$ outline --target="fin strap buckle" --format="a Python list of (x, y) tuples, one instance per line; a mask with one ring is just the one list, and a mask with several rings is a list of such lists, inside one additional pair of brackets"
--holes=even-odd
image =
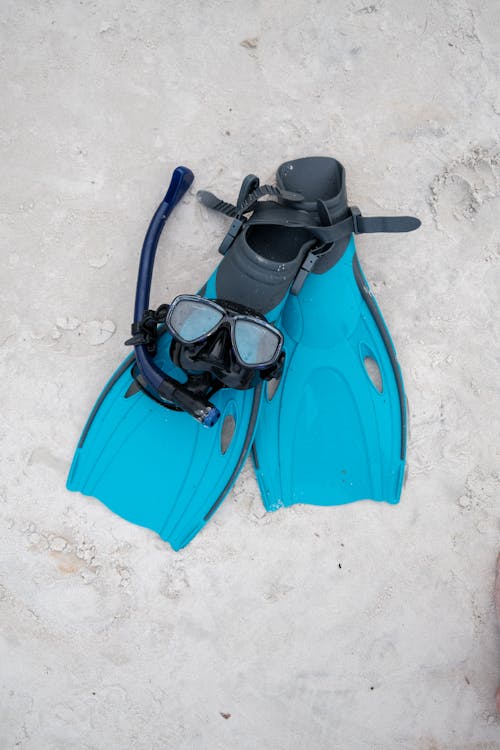
[(311, 273), (319, 258), (318, 252), (309, 251), (304, 260), (295, 278), (289, 293), (295, 296), (300, 292), (309, 273)]
[(219, 252), (221, 255), (225, 255), (231, 246), (235, 239), (239, 233), (246, 219), (242, 218), (235, 218), (230, 227), (219, 248)]
[(362, 218), (363, 218), (360, 209), (356, 206), (351, 206), (350, 209), (353, 225), (353, 234), (359, 234), (363, 232), (360, 226)]

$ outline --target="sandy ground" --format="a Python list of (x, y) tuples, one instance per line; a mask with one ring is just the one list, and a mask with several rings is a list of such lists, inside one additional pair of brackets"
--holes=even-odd
[[(463, 750), (500, 748), (500, 728), (494, 707), (500, 648), (492, 598), (496, 552), (499, 546), (499, 343), (500, 89), (499, 80), (500, 8), (496, 0), (301, 2), (45, 2), (5, 1), (1, 20), (3, 103), (0, 127), (2, 171), (1, 353), (3, 362), (1, 423), (0, 748), (28, 750), (302, 750)], [(242, 176), (251, 171), (268, 180), (282, 160), (310, 154), (333, 154), (347, 166), (350, 199), (368, 213), (415, 212), (423, 228), (412, 235), (360, 237), (358, 251), (397, 344), (410, 402), (409, 476), (401, 505), (393, 507), (366, 502), (340, 508), (298, 507), (266, 516), (249, 465), (215, 519), (186, 550), (176, 554), (153, 533), (127, 524), (97, 502), (65, 491), (65, 476), (84, 420), (103, 383), (123, 355), (130, 322), (138, 252), (147, 223), (175, 164), (185, 163), (195, 171), (197, 184), (233, 199)], [(199, 287), (213, 268), (225, 222), (198, 206), (193, 190), (171, 221), (158, 265), (155, 304)]]

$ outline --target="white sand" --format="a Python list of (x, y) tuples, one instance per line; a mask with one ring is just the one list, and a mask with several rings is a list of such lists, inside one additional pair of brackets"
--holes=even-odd
[[(320, 750), (472, 750), (500, 748), (500, 730), (494, 709), (500, 649), (492, 599), (496, 552), (499, 546), (500, 170), (500, 7), (497, 0), (304, 2), (78, 2), (36, 3), (5, 1), (2, 16), (1, 210), (3, 231), (0, 344), (4, 362), (1, 419), (0, 749), (5, 750)], [(249, 466), (216, 517), (187, 549), (176, 554), (155, 535), (115, 517), (98, 502), (65, 491), (64, 483), (76, 440), (100, 387), (123, 355), (131, 317), (138, 252), (147, 223), (175, 164), (185, 163), (197, 173), (197, 184), (233, 200), (242, 176), (251, 171), (268, 180), (282, 160), (312, 154), (333, 154), (347, 166), (349, 198), (367, 213), (416, 213), (424, 226), (412, 235), (359, 237), (359, 254), (394, 337), (405, 377), (411, 412), (408, 482), (400, 507), (362, 503), (340, 508), (298, 508), (265, 516)], [(154, 303), (197, 288), (213, 269), (225, 222), (198, 206), (193, 191), (171, 220), (160, 254)]]

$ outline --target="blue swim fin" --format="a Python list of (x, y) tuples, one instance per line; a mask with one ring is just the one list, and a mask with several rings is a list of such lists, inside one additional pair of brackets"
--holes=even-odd
[(403, 380), (393, 344), (383, 318), (361, 269), (351, 232), (330, 243), (340, 228), (351, 226), (353, 232), (390, 231), (411, 231), (421, 224), (411, 217), (369, 219), (347, 206), (344, 167), (333, 158), (313, 157), (284, 163), (278, 170), (277, 183), (281, 191), (292, 190), (303, 195), (304, 200), (294, 205), (310, 215), (311, 222), (318, 225), (318, 245), (306, 258), (284, 310), (281, 325), (285, 340), (285, 366), (278, 387), (264, 386), (265, 394), (253, 449), (255, 468), (265, 508), (271, 511), (297, 503), (336, 505), (366, 498), (394, 503), (399, 502), (405, 469), (407, 420)]
[[(165, 329), (156, 342), (149, 340), (137, 318), (148, 306), (153, 261), (160, 234), (167, 217), (180, 196), (173, 188), (176, 178), (186, 190), (186, 169), (178, 168), (166, 196), (152, 220), (143, 246), (136, 301), (140, 301), (136, 314), (131, 342), (137, 353), (128, 357), (108, 382), (91, 413), (78, 444), (67, 482), (68, 489), (98, 498), (117, 514), (134, 523), (153, 529), (175, 549), (185, 546), (205, 524), (231, 488), (251, 448), (262, 398), (262, 380), (236, 388), (210, 384), (209, 403), (203, 414), (221, 413), (217, 423), (209, 428), (195, 420), (200, 388), (205, 382), (203, 373), (187, 374), (172, 361), (173, 337)], [(221, 263), (200, 293), (206, 298), (219, 300), (246, 315), (248, 310), (271, 322), (278, 321), (288, 291), (306, 254), (315, 241), (306, 231), (294, 229), (294, 222), (304, 221), (300, 211), (260, 199), (266, 196), (266, 188), (259, 188), (257, 178), (251, 176), (244, 181)], [(188, 414), (165, 403), (158, 392), (162, 385), (188, 396), (192, 385), (195, 405)], [(156, 382), (144, 383), (144, 366)], [(154, 359), (147, 351), (147, 344), (154, 344)], [(287, 240), (276, 244), (277, 232)], [(219, 336), (213, 346), (222, 344)], [(253, 213), (248, 221), (244, 213)]]

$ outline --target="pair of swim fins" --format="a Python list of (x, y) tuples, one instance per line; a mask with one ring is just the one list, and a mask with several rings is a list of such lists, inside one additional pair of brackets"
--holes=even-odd
[[(98, 498), (113, 511), (131, 522), (153, 529), (176, 550), (186, 546), (216, 510), (233, 485), (251, 451), (265, 509), (273, 510), (298, 503), (335, 505), (366, 499), (398, 503), (404, 478), (407, 422), (403, 381), (390, 335), (357, 259), (353, 234), (380, 232), (407, 232), (418, 228), (420, 221), (412, 217), (365, 217), (347, 202), (344, 167), (331, 157), (309, 157), (286, 162), (277, 169), (276, 186), (261, 185), (255, 175), (245, 177), (235, 206), (201, 190), (200, 202), (229, 216), (233, 220), (220, 249), (223, 260), (198, 295), (254, 312), (280, 331), (284, 342), (280, 368), (246, 385), (211, 387), (209, 402), (219, 417), (211, 427), (160, 398), (142, 379), (136, 352), (130, 355), (107, 383), (86, 424), (76, 450), (67, 483), (68, 488)], [(160, 323), (153, 351), (155, 368), (189, 389), (191, 375), (175, 353), (175, 336)], [(168, 192), (148, 230), (143, 250), (153, 247), (152, 260), (163, 224), (175, 204)], [(206, 341), (199, 361), (220, 361), (221, 337)]]

